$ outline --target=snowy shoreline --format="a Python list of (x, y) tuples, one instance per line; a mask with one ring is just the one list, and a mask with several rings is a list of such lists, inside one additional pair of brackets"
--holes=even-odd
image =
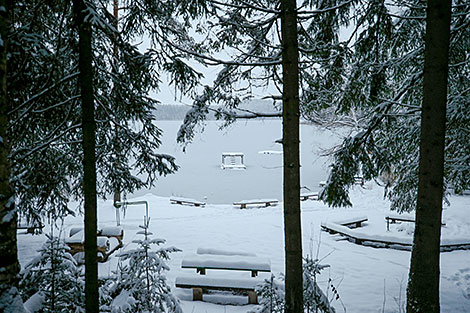
[[(303, 247), (305, 255), (314, 255), (331, 267), (319, 276), (320, 287), (326, 289), (329, 277), (338, 290), (342, 302), (349, 312), (380, 312), (385, 300), (386, 312), (398, 312), (397, 299), (404, 303), (410, 255), (408, 251), (375, 248), (356, 245), (343, 240), (337, 241), (334, 236), (320, 230), (320, 224), (359, 215), (368, 215), (368, 221), (360, 231), (374, 235), (387, 234), (384, 216), (389, 213), (389, 201), (383, 200), (382, 188), (370, 183), (364, 188), (357, 186), (351, 191), (352, 208), (331, 209), (319, 201), (302, 201)], [(272, 271), (276, 276), (284, 270), (284, 254), (282, 202), (277, 207), (257, 208), (242, 210), (234, 208), (231, 204), (220, 205), (208, 204), (204, 207), (184, 206), (170, 203), (169, 198), (148, 194), (131, 200), (145, 200), (149, 202), (151, 222), (150, 229), (157, 237), (166, 239), (168, 245), (182, 249), (183, 253), (174, 253), (169, 263), (171, 270), (168, 274), (169, 283), (174, 287), (174, 280), (179, 275), (195, 271), (180, 268), (184, 254), (193, 254), (200, 247), (224, 250), (246, 251), (271, 260)], [(463, 312), (470, 310), (470, 300), (463, 296), (470, 293), (470, 250), (441, 253), (441, 312)], [(470, 238), (470, 217), (467, 211), (470, 203), (470, 196), (450, 196), (451, 205), (444, 210), (445, 225), (442, 235), (443, 240), (455, 238)], [(145, 206), (129, 206), (121, 220), (124, 231), (124, 250), (131, 248), (145, 212)], [(19, 259), (23, 266), (32, 259), (45, 239), (44, 235), (35, 236), (18, 232)], [(195, 302), (182, 300), (184, 312), (246, 312), (253, 306), (224, 306), (203, 302)], [(116, 226), (115, 211), (111, 201), (99, 201), (99, 224), (105, 226)], [(117, 259), (114, 253), (107, 262), (99, 265), (100, 275), (110, 275), (117, 265)], [(404, 224), (394, 224), (389, 233), (399, 238), (411, 238), (408, 227), (400, 231)], [(82, 216), (66, 218), (64, 235), (70, 228), (81, 226)], [(226, 277), (224, 271), (208, 271), (214, 277)], [(343, 311), (341, 302), (332, 301), (339, 313)], [(260, 273), (260, 278), (268, 278), (270, 273)], [(177, 294), (184, 294), (183, 290), (176, 290)], [(43, 231), (49, 232), (47, 225)]]

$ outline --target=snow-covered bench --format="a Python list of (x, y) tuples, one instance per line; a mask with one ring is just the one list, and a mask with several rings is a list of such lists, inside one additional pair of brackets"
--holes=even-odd
[(368, 221), (368, 220), (367, 216), (356, 216), (358, 217), (354, 217), (342, 220), (337, 221), (333, 222), (342, 226), (345, 226), (349, 228), (355, 228), (362, 227), (362, 223)]
[(258, 256), (254, 253), (242, 251), (225, 250), (219, 249), (210, 248), (198, 247), (196, 253), (200, 255), (213, 255), (238, 256), (242, 256), (255, 257)]
[(255, 199), (251, 200), (244, 200), (236, 202), (233, 203), (234, 206), (240, 206), (241, 209), (243, 209), (247, 207), (249, 205), (263, 205), (267, 207), (269, 206), (276, 205), (279, 201), (276, 199)]
[[(410, 222), (415, 223), (416, 219), (412, 216), (402, 215), (393, 214), (389, 214), (391, 215), (385, 216), (385, 220), (387, 221), (387, 231), (389, 231), (389, 224), (391, 223), (393, 224), (399, 222)], [(444, 226), (447, 225), (443, 222), (441, 222), (441, 226)]]
[(318, 192), (312, 192), (308, 193), (303, 193), (300, 195), (300, 199), (301, 201), (305, 201), (309, 199), (314, 200), (318, 200), (318, 196), (319, 196)]
[(17, 226), (17, 230), (26, 230), (28, 234), (40, 233), (42, 232), (42, 228), (45, 226), (42, 223), (38, 224), (30, 224), (18, 223)]
[(259, 272), (271, 272), (271, 265), (268, 259), (250, 256), (230, 255), (220, 255), (208, 254), (204, 255), (200, 254), (195, 254), (193, 255), (188, 255), (183, 259), (181, 267), (184, 268), (194, 268), (200, 275), (205, 275), (207, 269), (220, 270), (250, 271), (252, 277), (256, 277)]
[[(211, 290), (218, 290), (248, 294), (248, 304), (257, 304), (257, 295), (255, 291), (256, 286), (265, 280), (257, 278), (258, 272), (271, 272), (271, 267), (269, 259), (258, 258), (255, 254), (244, 252), (223, 250), (208, 248), (197, 248), (197, 254), (185, 256), (182, 262), (182, 268), (195, 268), (200, 275), (195, 274), (190, 276), (185, 276), (177, 277), (175, 283), (176, 287), (183, 288), (189, 288), (193, 290), (193, 300), (203, 300), (203, 293), (207, 293)], [(208, 277), (205, 275), (207, 269), (238, 271), (250, 271), (252, 278), (248, 279), (236, 278), (222, 278)]]
[(202, 202), (192, 199), (177, 197), (172, 197), (171, 196), (170, 201), (172, 204), (187, 205), (193, 205), (197, 207), (200, 206), (204, 206), (207, 204), (204, 202)]
[(228, 291), (240, 293), (246, 293), (248, 296), (248, 304), (258, 304), (257, 295), (255, 290), (257, 285), (263, 283), (264, 279), (237, 279), (215, 278), (204, 276), (191, 275), (193, 276), (181, 276), (176, 278), (175, 282), (175, 286), (179, 288), (187, 288), (193, 290), (193, 300), (203, 300), (203, 293), (207, 293), (210, 290), (215, 290)]

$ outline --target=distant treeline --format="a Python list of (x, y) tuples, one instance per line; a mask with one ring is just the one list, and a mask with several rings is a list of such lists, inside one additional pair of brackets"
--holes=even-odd
[[(185, 105), (172, 105), (166, 104), (164, 105), (158, 105), (154, 113), (157, 120), (183, 120), (186, 114), (192, 107)], [(276, 112), (276, 109), (273, 105), (271, 101), (265, 100), (251, 100), (243, 102), (240, 106), (240, 108), (249, 110), (254, 112), (263, 113), (267, 113)], [(216, 120), (214, 112), (210, 112), (207, 118), (209, 120)], [(243, 111), (238, 111), (238, 113), (243, 113)], [(218, 107), (214, 106), (214, 110)]]

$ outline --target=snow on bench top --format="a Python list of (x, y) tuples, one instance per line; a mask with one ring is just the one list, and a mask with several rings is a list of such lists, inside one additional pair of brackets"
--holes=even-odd
[(345, 219), (340, 220), (336, 220), (332, 223), (335, 223), (341, 225), (350, 224), (361, 221), (367, 221), (368, 219), (368, 217), (366, 216), (354, 216), (356, 217), (352, 217)]
[(216, 269), (239, 270), (261, 271), (265, 271), (267, 272), (271, 271), (271, 264), (269, 259), (247, 256), (238, 256), (216, 255), (199, 255), (195, 254), (193, 255), (186, 255), (182, 261), (181, 268), (197, 268)]
[(244, 156), (244, 153), (240, 152), (222, 152), (222, 155), (225, 156)]
[(279, 155), (283, 154), (283, 151), (269, 150), (265, 150), (257, 152), (260, 154), (269, 154), (267, 155), (272, 154)]
[(207, 203), (196, 200), (188, 198), (178, 197), (172, 197), (171, 196), (170, 201), (177, 202), (177, 201), (180, 202), (192, 203), (201, 204), (205, 204)]
[(254, 290), (258, 284), (264, 283), (264, 279), (255, 278), (247, 279), (220, 278), (197, 275), (192, 275), (190, 276), (182, 276), (176, 277), (175, 284), (176, 287), (181, 287), (185, 286), (186, 288), (197, 287), (205, 287), (226, 288), (230, 288), (249, 289)]
[(233, 251), (217, 249), (199, 247), (196, 253), (200, 255), (216, 255), (235, 256), (245, 256), (256, 257), (255, 253), (244, 252), (240, 251)]
[(268, 203), (276, 203), (280, 201), (276, 199), (253, 199), (251, 200), (243, 200), (236, 202), (233, 203), (234, 205), (249, 204)]
[(82, 231), (77, 231), (79, 232), (75, 232), (72, 236), (65, 238), (65, 243), (83, 243), (84, 241), (84, 232)]
[(407, 214), (389, 214), (384, 218), (395, 219), (403, 219), (415, 221), (415, 217), (411, 215)]
[(374, 234), (368, 234), (361, 232), (356, 229), (351, 229), (345, 226), (340, 225), (336, 223), (330, 223), (322, 222), (321, 225), (322, 226), (343, 234), (348, 236), (354, 238), (364, 241), (378, 241), (382, 242), (399, 244), (404, 245), (412, 245), (412, 238), (400, 238), (393, 236), (382, 235)]
[(102, 227), (100, 231), (99, 232), (101, 236), (121, 236), (123, 233), (123, 229), (122, 227), (114, 226), (109, 226), (105, 227)]
[(319, 193), (317, 192), (305, 192), (300, 194), (302, 196), (318, 196)]
[[(83, 244), (84, 242), (84, 233), (83, 231), (75, 233), (73, 236), (66, 238), (64, 240), (66, 244)], [(109, 246), (109, 238), (105, 237), (97, 237), (97, 245), (98, 247), (102, 247)]]

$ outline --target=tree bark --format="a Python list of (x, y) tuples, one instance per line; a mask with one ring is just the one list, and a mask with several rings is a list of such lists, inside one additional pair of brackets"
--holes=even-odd
[(446, 111), (450, 27), (451, 1), (435, 0), (429, 0), (427, 8), (425, 47), (423, 98), (421, 124), (418, 194), (416, 216), (416, 222), (407, 293), (407, 313), (421, 312), (432, 313), (440, 312), (439, 297), (439, 288), (440, 270), (439, 265), (443, 186)]
[(284, 209), (285, 255), (285, 274), (286, 303), (285, 313), (296, 313), (303, 312), (302, 253), (301, 217), (300, 212), (300, 173), (299, 150), (299, 84), (297, 23), (296, 0), (281, 0), (282, 61), (283, 75), (283, 136), (284, 178), (283, 187)]
[(6, 45), (8, 21), (7, 9), (7, 4), (5, 0), (0, 0), (0, 7), (5, 9), (0, 11), (0, 83), (1, 87), (0, 94), (0, 230), (0, 312), (24, 312), (22, 301), (17, 288), (18, 282), (18, 275), (20, 268), (17, 255), (17, 214), (15, 206), (15, 197), (13, 189), (10, 183), (10, 164), (8, 156), (10, 150), (7, 132), (8, 124), (8, 106), (6, 80), (7, 78), (7, 70)]
[(85, 20), (85, 4), (83, 0), (73, 0), (75, 18), (79, 33), (79, 81), (81, 93), (82, 114), (83, 152), (83, 167), (84, 171), (83, 176), (84, 208), (85, 216), (84, 220), (85, 228), (85, 305), (87, 313), (92, 313), (99, 312), (98, 280), (97, 261), (97, 206), (96, 183), (95, 129), (94, 110), (93, 74), (92, 63), (92, 33), (91, 24)]

